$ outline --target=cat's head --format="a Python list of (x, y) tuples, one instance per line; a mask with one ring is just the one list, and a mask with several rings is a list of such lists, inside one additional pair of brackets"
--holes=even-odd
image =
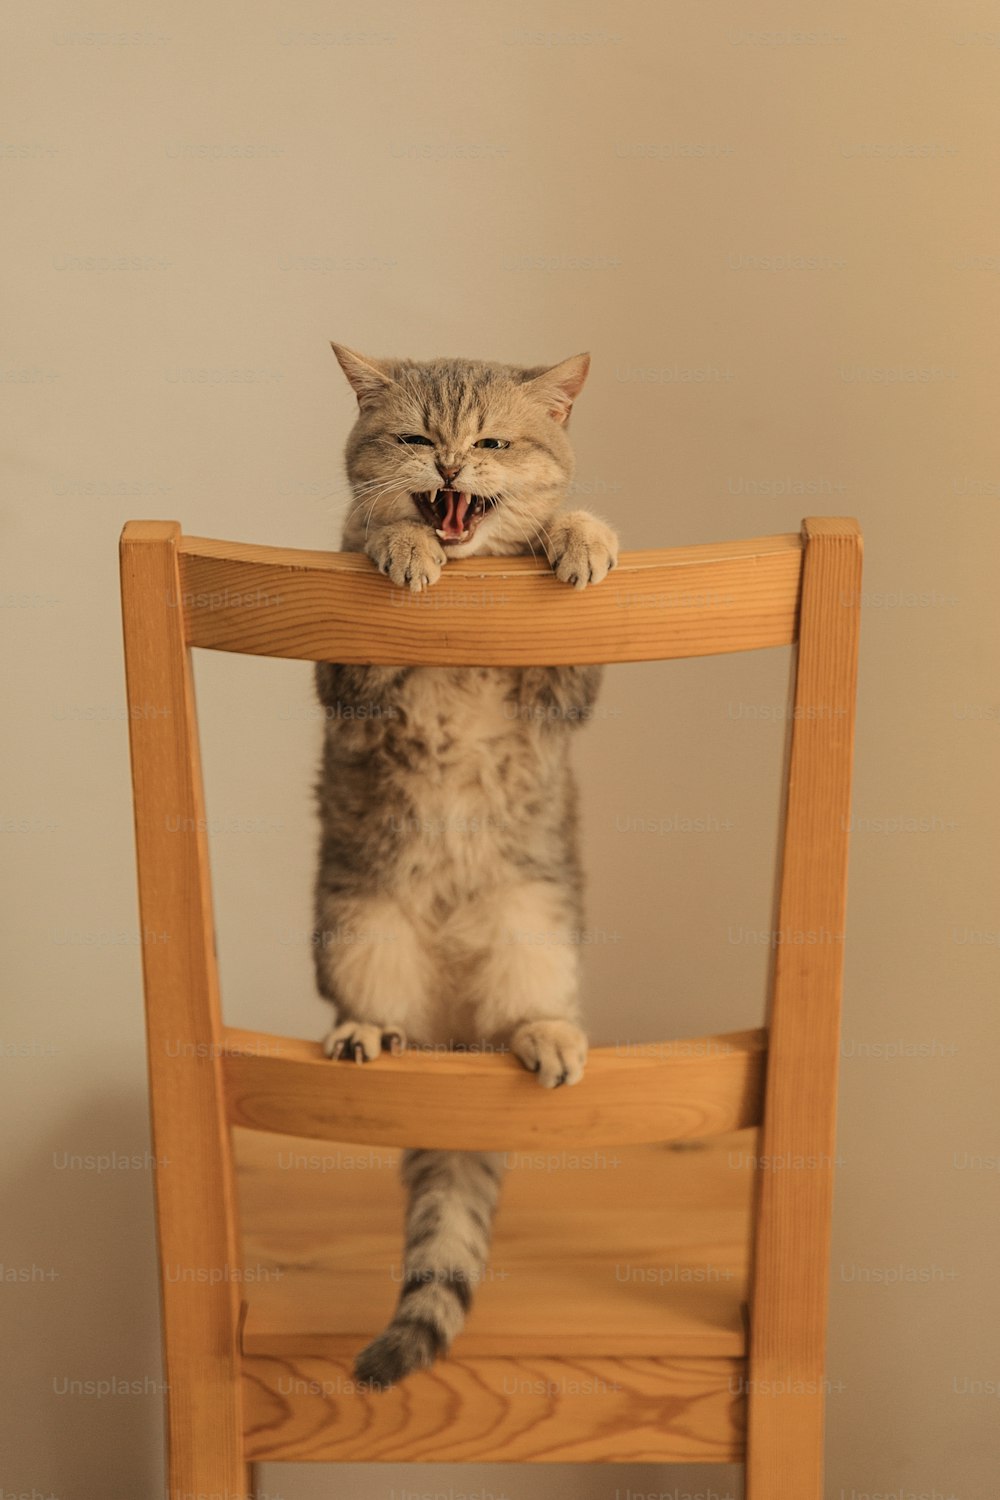
[(332, 347), (358, 399), (359, 415), (347, 443), (346, 464), (354, 498), (344, 527), (343, 546), (358, 551), (373, 532), (389, 522), (402, 519), (420, 521), (433, 528), (450, 557), (543, 552), (544, 531), (567, 492), (573, 473), (573, 456), (566, 428), (573, 402), (584, 384), (590, 356), (582, 353), (552, 367), (526, 368), (454, 359), (419, 362), (402, 359), (371, 359), (335, 343)]

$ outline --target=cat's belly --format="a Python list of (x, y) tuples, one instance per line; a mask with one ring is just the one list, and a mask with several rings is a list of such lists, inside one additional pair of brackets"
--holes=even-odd
[[(328, 803), (327, 836), (333, 849), (340, 843), (358, 874), (358, 898), (342, 891), (348, 901), (362, 901), (350, 921), (392, 937), (371, 958), (386, 970), (382, 989), (409, 996), (404, 1014), (391, 1016), (422, 1044), (474, 1043), (482, 1034), (483, 997), (498, 989), (500, 971), (519, 972), (509, 985), (520, 990), (529, 971), (548, 972), (569, 928), (580, 927), (580, 883), (575, 834), (575, 803), (565, 737), (535, 713), (519, 709), (517, 673), (502, 669), (419, 669), (408, 676), (378, 725), (366, 725), (367, 748), (344, 762), (345, 794)], [(353, 747), (361, 737), (348, 720), (345, 737)], [(331, 790), (337, 786), (337, 767), (331, 766)], [(342, 726), (334, 720), (333, 733), (339, 740)], [(363, 986), (343, 984), (356, 995)]]
[(424, 671), (412, 674), (399, 704), (406, 717), (407, 737), (418, 750), (408, 762), (405, 756), (399, 770), (399, 787), (408, 812), (398, 815), (399, 859), (396, 874), (401, 885), (413, 892), (430, 881), (439, 905), (491, 888), (505, 879), (510, 857), (535, 812), (539, 793), (561, 769), (561, 756), (547, 749), (519, 718), (510, 698), (510, 672), (471, 668), (463, 672)]

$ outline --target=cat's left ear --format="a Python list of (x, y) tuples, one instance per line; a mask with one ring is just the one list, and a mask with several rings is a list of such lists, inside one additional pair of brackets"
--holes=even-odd
[(363, 406), (366, 400), (374, 399), (395, 383), (380, 361), (363, 356), (348, 348), (331, 341), (331, 346), (346, 377), (357, 395), (359, 407)]
[(590, 367), (590, 353), (584, 353), (569, 358), (533, 377), (528, 384), (547, 405), (551, 417), (560, 424), (567, 423), (574, 401), (582, 389)]

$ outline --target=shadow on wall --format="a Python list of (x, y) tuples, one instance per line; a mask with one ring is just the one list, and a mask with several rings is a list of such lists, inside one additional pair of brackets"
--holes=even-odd
[(145, 1098), (138, 1092), (130, 1097), (95, 1097), (90, 1107), (58, 1119), (6, 1182), (0, 1205), (4, 1229), (3, 1293), (7, 1314), (8, 1378), (4, 1418), (22, 1453), (33, 1453), (32, 1472), (3, 1471), (4, 1490), (55, 1498), (156, 1494), (161, 1491), (163, 1379), (161, 1363), (151, 1156)]
[(501, 1464), (420, 1466), (388, 1464), (331, 1466), (308, 1464), (258, 1466), (257, 1495), (263, 1500), (330, 1500), (331, 1495), (351, 1496), (361, 1500), (459, 1500), (743, 1500), (743, 1466), (542, 1464), (531, 1466)]

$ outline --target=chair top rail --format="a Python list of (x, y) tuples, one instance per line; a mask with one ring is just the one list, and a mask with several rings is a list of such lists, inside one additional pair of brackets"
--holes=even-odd
[(714, 1136), (760, 1123), (767, 1039), (762, 1029), (691, 1039), (592, 1048), (583, 1080), (569, 1089), (545, 1090), (507, 1053), (413, 1051), (364, 1065), (327, 1061), (318, 1043), (226, 1027), (222, 1061), (229, 1123), (288, 1135), (362, 1144), (437, 1149), (553, 1151), (567, 1146), (607, 1147)]
[[(797, 534), (622, 554), (618, 566), (602, 584), (578, 591), (556, 581), (544, 560), (527, 557), (466, 559), (447, 564), (437, 585), (417, 595), (389, 584), (364, 555), (269, 547), (180, 535), (176, 530), (187, 642), (204, 648), (295, 659), (374, 665), (426, 665), (547, 666), (682, 658), (795, 643), (804, 540)], [(132, 522), (127, 536), (148, 528), (162, 536), (165, 523)]]

